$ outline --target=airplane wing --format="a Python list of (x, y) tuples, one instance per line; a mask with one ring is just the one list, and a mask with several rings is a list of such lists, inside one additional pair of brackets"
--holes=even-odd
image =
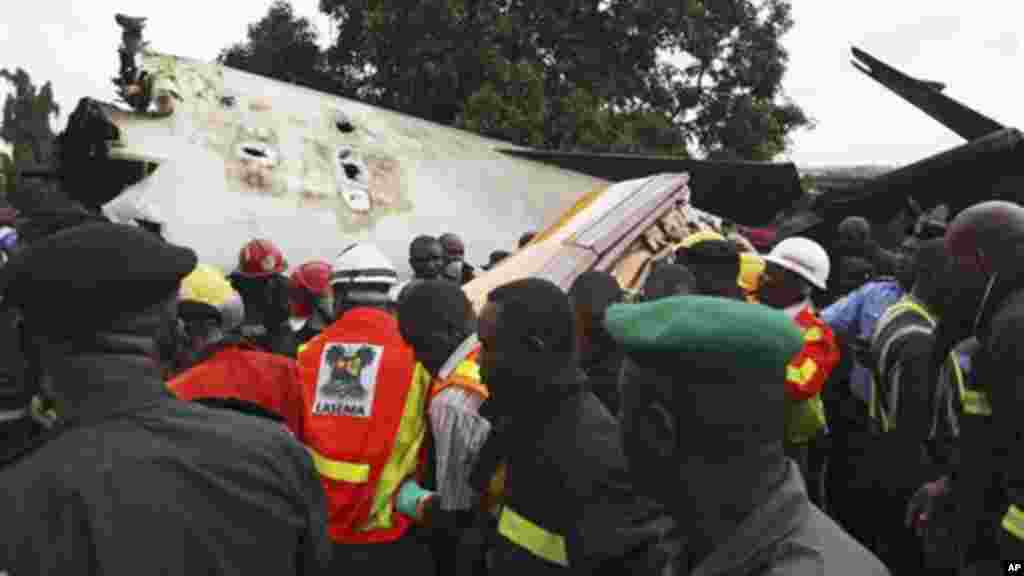
[(526, 246), (499, 263), (496, 267), (463, 287), (478, 311), (482, 307), (489, 292), (502, 284), (528, 277), (541, 277), (550, 280), (567, 291), (578, 275), (593, 269), (611, 272), (626, 290), (637, 290), (641, 285), (651, 262), (666, 255), (680, 241), (695, 231), (703, 229), (721, 229), (722, 220), (691, 205), (687, 174), (662, 174), (654, 176), (622, 182), (594, 191), (583, 198), (556, 222)]
[(762, 226), (771, 222), (780, 211), (791, 206), (804, 195), (795, 164), (789, 163), (706, 161), (674, 157), (619, 154), (597, 154), (516, 149), (501, 151), (514, 156), (535, 160), (612, 182), (641, 178), (660, 173), (689, 173), (690, 186), (694, 204), (720, 216), (748, 226)]
[(852, 46), (852, 52), (855, 59), (851, 62), (854, 67), (892, 91), (942, 124), (969, 142), (1004, 128), (1001, 124), (941, 93), (945, 86), (940, 83), (915, 79), (888, 65), (860, 49)]

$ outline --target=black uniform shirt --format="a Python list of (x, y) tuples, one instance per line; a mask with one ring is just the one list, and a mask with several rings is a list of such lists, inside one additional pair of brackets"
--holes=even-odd
[(320, 574), (329, 562), (325, 496), (308, 454), (285, 428), (263, 419), (183, 402), (170, 397), (151, 364), (141, 357), (96, 356), (76, 359), (73, 368), (87, 392), (73, 402), (67, 413), (71, 418), (56, 437), (0, 472), (0, 516), (5, 527), (0, 532), (0, 570), (15, 575), (71, 575)]

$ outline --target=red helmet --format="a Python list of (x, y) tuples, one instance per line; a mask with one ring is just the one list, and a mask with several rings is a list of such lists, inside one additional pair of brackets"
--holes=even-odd
[(292, 316), (299, 317), (309, 317), (312, 313), (308, 298), (304, 297), (304, 292), (310, 295), (315, 299), (321, 299), (332, 294), (330, 279), (333, 270), (330, 264), (324, 261), (310, 261), (299, 266), (291, 275), (289, 280), (291, 312)]
[(239, 253), (238, 270), (239, 274), (246, 277), (263, 277), (283, 273), (287, 268), (287, 264), (282, 253), (277, 246), (267, 239), (255, 239), (246, 244)]

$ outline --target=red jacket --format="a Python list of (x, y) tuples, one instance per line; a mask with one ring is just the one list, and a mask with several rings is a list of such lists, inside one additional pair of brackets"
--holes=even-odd
[(833, 369), (839, 364), (840, 351), (832, 330), (817, 315), (809, 304), (801, 309), (794, 319), (804, 334), (804, 347), (790, 363), (787, 369), (785, 388), (788, 397), (795, 401), (807, 400), (819, 394)]
[(170, 380), (167, 387), (179, 398), (188, 401), (204, 398), (235, 398), (254, 403), (281, 416), (290, 430), (297, 436), (301, 436), (302, 408), (301, 383), (297, 363), (289, 358), (260, 351), (241, 345), (226, 345), (210, 357)]

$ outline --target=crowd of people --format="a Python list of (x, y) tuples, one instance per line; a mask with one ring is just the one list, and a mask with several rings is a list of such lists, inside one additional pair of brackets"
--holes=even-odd
[[(809, 237), (787, 237), (762, 254), (741, 238), (708, 230), (691, 235), (651, 266), (638, 293), (627, 292), (611, 273), (594, 270), (577, 277), (568, 292), (541, 277), (515, 280), (493, 289), (477, 311), (461, 287), (478, 276), (458, 235), (416, 236), (409, 245), (410, 281), (371, 243), (353, 243), (330, 260), (306, 262), (293, 269), (271, 239), (255, 239), (240, 249), (237, 268), (228, 275), (148, 230), (72, 212), (1, 229), (0, 322), (0, 576), (92, 574), (340, 574), (352, 572), (476, 575), (566, 574), (735, 575), (1003, 574), (1004, 562), (1024, 560), (1023, 470), (1015, 462), (1024, 424), (1014, 415), (1024, 398), (1017, 388), (1024, 340), (1024, 206), (988, 201), (961, 212), (946, 225), (918, 226), (895, 251), (880, 247), (864, 217), (843, 220), (833, 255)], [(493, 252), (485, 272), (510, 255)]]

